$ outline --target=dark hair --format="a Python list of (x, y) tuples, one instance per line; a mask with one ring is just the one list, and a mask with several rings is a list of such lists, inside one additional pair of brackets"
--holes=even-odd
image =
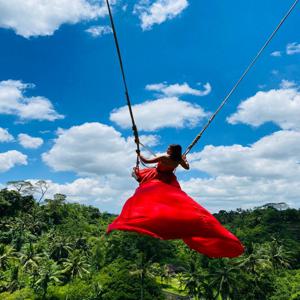
[(169, 146), (170, 151), (171, 149), (170, 158), (173, 160), (177, 162), (180, 162), (182, 158), (182, 147), (178, 144), (172, 144), (170, 145)]

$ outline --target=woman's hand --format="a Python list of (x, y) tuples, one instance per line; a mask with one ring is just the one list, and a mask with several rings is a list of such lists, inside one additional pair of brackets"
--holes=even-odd
[(185, 153), (183, 156), (182, 154), (182, 159), (181, 163), (180, 163), (183, 168), (189, 170), (190, 166), (189, 168), (189, 163), (188, 162)]

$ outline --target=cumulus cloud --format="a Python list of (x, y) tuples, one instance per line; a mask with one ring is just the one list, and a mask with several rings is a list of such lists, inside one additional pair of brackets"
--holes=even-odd
[(261, 139), (250, 146), (235, 145), (229, 146), (220, 146), (216, 147), (211, 145), (205, 147), (201, 152), (191, 154), (190, 159), (193, 168), (203, 171), (213, 176), (226, 175), (230, 176), (259, 178), (272, 179), (279, 179), (284, 178), (289, 179), (296, 178), (300, 179), (300, 132), (292, 131), (279, 131)]
[(7, 131), (9, 130), (0, 127), (0, 142), (10, 142), (14, 140), (13, 136)]
[(277, 203), (284, 202), (293, 207), (299, 207), (300, 185), (296, 180), (291, 181), (284, 179), (274, 179), (272, 180), (264, 178), (256, 179), (252, 177), (226, 176), (218, 176), (214, 178), (193, 178), (187, 181), (181, 183), (183, 189), (203, 206), (213, 212), (217, 212), (220, 210), (234, 210), (238, 208), (248, 209), (268, 203)]
[(134, 6), (134, 11), (139, 17), (141, 22), (141, 26), (143, 30), (149, 30), (156, 24), (160, 24), (166, 21), (174, 18), (182, 13), (182, 11), (188, 7), (188, 0), (159, 0), (153, 1), (145, 0), (141, 0)]
[[(125, 201), (133, 192), (137, 186), (137, 182), (131, 177), (131, 172), (136, 162), (135, 144), (132, 137), (125, 138), (117, 131), (112, 127), (99, 123), (86, 123), (81, 125), (72, 127), (68, 129), (59, 129), (57, 133), (58, 137), (54, 141), (53, 147), (47, 152), (42, 155), (43, 161), (55, 171), (70, 171), (75, 173), (81, 177), (71, 182), (65, 183), (59, 183), (48, 181), (50, 187), (46, 197), (50, 197), (56, 193), (62, 193), (67, 195), (69, 200), (96, 206), (102, 210), (106, 210), (110, 212), (119, 213), (122, 205)], [(153, 135), (140, 135), (141, 141), (148, 146), (156, 146), (159, 140), (159, 136)]]
[(267, 202), (286, 202), (292, 206), (299, 207), (300, 188), (299, 184), (300, 176), (300, 132), (294, 131), (286, 131), (282, 130), (266, 136), (249, 146), (236, 145), (226, 146), (207, 146), (200, 152), (193, 153), (188, 156), (192, 170), (198, 170), (207, 174), (206, 178), (193, 178), (182, 183), (184, 190), (207, 207), (212, 208), (215, 212), (219, 209), (233, 209), (239, 207), (248, 208), (263, 204)]
[(166, 83), (150, 84), (146, 86), (146, 90), (158, 92), (160, 94), (164, 95), (168, 97), (184, 95), (204, 96), (208, 95), (211, 91), (212, 89), (210, 83), (208, 83), (204, 84), (203, 89), (204, 90), (200, 90), (192, 88), (185, 82), (186, 83), (180, 84), (176, 83), (178, 84), (167, 85)]
[[(155, 146), (157, 146), (159, 144), (160, 140), (160, 136), (156, 135), (141, 135), (139, 138), (141, 142), (145, 145), (150, 147)], [(131, 139), (133, 143), (133, 139), (131, 137)]]
[(0, 81), (0, 114), (15, 115), (20, 119), (24, 121), (33, 120), (43, 120), (52, 121), (63, 118), (63, 116), (57, 113), (54, 108), (50, 100), (42, 96), (28, 97), (25, 96), (25, 92), (30, 88), (34, 88), (34, 85), (24, 83), (20, 81), (12, 80), (5, 81)]
[(110, 26), (93, 26), (89, 28), (85, 31), (88, 33), (92, 36), (95, 37), (100, 37), (104, 35), (111, 34), (112, 32), (112, 30)]
[(237, 111), (226, 120), (232, 124), (243, 123), (257, 127), (267, 122), (273, 122), (283, 129), (289, 129), (300, 130), (300, 94), (298, 89), (293, 82), (283, 81), (280, 88), (267, 91), (259, 91), (253, 96), (243, 101), (238, 107)]
[[(282, 130), (266, 136), (249, 146), (236, 145), (226, 146), (207, 146), (200, 152), (191, 153), (188, 158), (190, 162), (192, 170), (208, 174), (205, 178), (197, 178), (181, 181), (182, 188), (197, 201), (210, 210), (217, 211), (221, 209), (250, 208), (269, 202), (285, 202), (294, 207), (299, 207), (300, 188), (299, 184), (300, 176), (300, 132), (289, 130)], [(120, 212), (121, 206), (132, 193), (137, 184), (128, 176), (131, 167), (135, 161), (133, 140), (125, 140), (114, 128), (98, 123), (87, 123), (80, 126), (74, 126), (67, 130), (59, 130), (58, 137), (50, 151), (43, 156), (44, 160), (57, 171), (72, 171), (85, 176), (68, 183), (62, 184), (51, 182), (50, 193), (62, 193), (67, 195), (69, 200), (97, 206), (102, 210), (107, 210), (111, 212)], [(145, 139), (157, 141), (155, 137), (145, 135)], [(123, 173), (124, 167), (128, 172)], [(182, 174), (178, 173), (179, 179)]]
[(43, 161), (56, 171), (72, 171), (82, 176), (100, 176), (115, 175), (121, 176), (128, 175), (132, 166), (135, 164), (135, 154), (132, 142), (128, 142), (121, 134), (112, 127), (99, 123), (86, 123), (82, 125), (74, 126), (69, 129), (58, 131), (58, 136), (54, 142), (53, 146), (48, 152), (43, 154)]
[(17, 165), (27, 165), (27, 156), (20, 152), (15, 150), (11, 150), (3, 153), (0, 153), (0, 172), (5, 172), (11, 169)]
[(281, 57), (282, 56), (281, 51), (275, 51), (270, 54), (270, 55), (274, 57)]
[(46, 1), (42, 0), (33, 0), (29, 1), (19, 0), (0, 0), (0, 27), (14, 30), (17, 34), (27, 38), (34, 36), (44, 36), (51, 35), (63, 24), (74, 24), (79, 22), (92, 20), (107, 15), (107, 10), (102, 0), (99, 5), (95, 1), (83, 0), (50, 0)]
[(124, 202), (130, 197), (137, 185), (137, 184), (132, 178), (128, 177), (121, 178), (117, 176), (112, 175), (108, 176), (95, 178), (87, 177), (79, 178), (71, 182), (65, 183), (57, 183), (52, 181), (48, 181), (49, 187), (46, 197), (51, 197), (58, 192), (66, 195), (68, 200), (88, 205), (93, 205), (99, 208), (103, 211), (104, 210), (115, 213), (119, 213)]
[[(132, 107), (139, 130), (150, 131), (154, 131), (163, 128), (174, 128), (193, 127), (199, 124), (200, 122), (209, 115), (200, 106), (181, 100), (176, 97), (168, 97), (137, 104)], [(114, 110), (110, 113), (110, 120), (114, 122), (122, 128), (131, 128), (131, 122), (128, 113), (128, 108), (125, 106)]]
[(287, 44), (286, 49), (286, 51), (287, 55), (291, 55), (298, 54), (300, 53), (300, 44), (295, 42)]
[[(249, 146), (236, 145), (226, 146), (207, 146), (200, 152), (191, 153), (188, 158), (190, 162), (192, 170), (207, 173), (206, 177), (193, 178), (181, 181), (181, 188), (202, 205), (213, 212), (223, 209), (228, 210), (240, 207), (245, 209), (271, 202), (285, 202), (293, 207), (299, 207), (300, 188), (299, 184), (300, 176), (300, 132), (282, 130), (266, 136)], [(52, 193), (63, 193), (68, 195), (72, 200), (87, 204), (92, 204), (109, 211), (120, 212), (121, 206), (132, 193), (136, 186), (135, 182), (130, 180), (128, 175), (120, 176), (120, 174), (109, 174), (97, 177), (81, 178), (69, 183), (63, 184), (53, 183)], [(178, 173), (179, 178), (183, 175)]]
[(29, 135), (21, 133), (21, 134), (18, 135), (18, 140), (21, 146), (25, 147), (23, 148), (35, 149), (39, 148), (43, 143), (43, 139), (37, 137), (33, 137)]

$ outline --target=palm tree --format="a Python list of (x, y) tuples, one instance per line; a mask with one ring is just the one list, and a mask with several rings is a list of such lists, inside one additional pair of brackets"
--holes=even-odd
[(77, 276), (81, 277), (82, 278), (84, 274), (89, 274), (88, 268), (91, 266), (87, 263), (86, 257), (82, 255), (82, 254), (79, 250), (75, 250), (63, 263), (64, 270), (63, 268), (62, 273), (67, 275), (69, 278), (73, 278)]
[(35, 281), (34, 286), (37, 291), (41, 290), (42, 292), (42, 299), (46, 299), (47, 292), (48, 288), (51, 283), (61, 283), (61, 272), (58, 267), (56, 263), (48, 259), (44, 261), (44, 262), (39, 269), (37, 273), (37, 278), (39, 278)]
[(237, 272), (238, 270), (236, 266), (235, 266), (227, 260), (221, 259), (217, 265), (213, 268), (212, 272), (208, 275), (209, 285), (211, 288), (211, 290), (216, 289), (217, 291), (216, 295), (214, 295), (214, 299), (218, 299), (219, 295), (224, 300), (235, 298), (236, 285), (237, 281)]
[(247, 257), (246, 255), (242, 256), (238, 259), (237, 260), (237, 267), (239, 267), (243, 269), (243, 270), (256, 276), (263, 272), (268, 272), (272, 270), (272, 264), (270, 260), (269, 253), (268, 247), (269, 249), (269, 247), (267, 243), (263, 244), (252, 244), (252, 251)]
[(6, 288), (7, 288), (8, 291), (13, 292), (17, 290), (20, 286), (19, 277), (19, 266), (13, 266), (11, 269), (10, 275), (9, 282)]
[(23, 250), (20, 255), (20, 261), (23, 266), (24, 271), (30, 272), (34, 272), (34, 270), (38, 269), (43, 256), (41, 253), (37, 253), (36, 248), (32, 243), (28, 243), (30, 244), (26, 244)]
[(189, 252), (189, 256), (188, 267), (184, 269), (180, 277), (182, 286), (184, 286), (184, 290), (188, 291), (189, 296), (194, 297), (194, 299), (205, 299), (209, 300), (213, 299), (212, 290), (208, 283), (208, 275), (206, 271), (202, 268), (199, 260), (199, 256), (194, 252)]
[(72, 245), (68, 238), (64, 237), (60, 235), (58, 235), (54, 237), (54, 239), (50, 242), (49, 249), (49, 254), (50, 258), (56, 260), (54, 261), (59, 261), (68, 257), (70, 252), (72, 251)]
[(9, 223), (8, 227), (9, 227), (8, 233), (10, 236), (12, 240), (12, 244), (17, 251), (21, 251), (20, 250), (24, 244), (25, 243), (29, 241), (30, 242), (31, 242), (37, 239), (36, 238), (28, 229), (28, 221), (26, 221), (26, 218), (15, 218), (13, 222)]
[(291, 252), (287, 251), (285, 248), (277, 239), (273, 238), (273, 240), (269, 243), (268, 243), (266, 247), (270, 262), (275, 270), (284, 269), (290, 268), (291, 256)]
[(16, 259), (16, 252), (14, 248), (10, 246), (8, 246), (0, 245), (0, 269), (4, 271), (8, 269), (11, 261), (15, 259)]

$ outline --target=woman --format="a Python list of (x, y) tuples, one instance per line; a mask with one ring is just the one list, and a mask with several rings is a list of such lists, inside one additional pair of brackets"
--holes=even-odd
[(189, 169), (189, 165), (186, 159), (185, 155), (182, 155), (182, 146), (175, 144), (173, 144), (168, 147), (166, 155), (159, 156), (151, 159), (147, 159), (138, 153), (139, 158), (143, 163), (150, 164), (157, 163), (157, 166), (155, 168), (141, 169), (134, 168), (133, 175), (139, 183), (144, 183), (151, 180), (157, 179), (169, 184), (173, 184), (179, 186), (179, 184), (174, 173), (175, 169), (180, 165), (187, 170)]
[(152, 159), (147, 159), (138, 153), (141, 160), (145, 163), (157, 163), (156, 167), (140, 170), (135, 168), (134, 173), (140, 184), (133, 196), (127, 200), (120, 215), (108, 226), (107, 233), (116, 230), (132, 231), (162, 239), (181, 239), (191, 248), (201, 253), (210, 257), (235, 257), (240, 255), (244, 252), (244, 248), (238, 239), (218, 222), (217, 219), (185, 193), (181, 188), (173, 171), (180, 165), (185, 169), (189, 169), (189, 165), (185, 157), (181, 153), (181, 145), (170, 145), (166, 154)]

